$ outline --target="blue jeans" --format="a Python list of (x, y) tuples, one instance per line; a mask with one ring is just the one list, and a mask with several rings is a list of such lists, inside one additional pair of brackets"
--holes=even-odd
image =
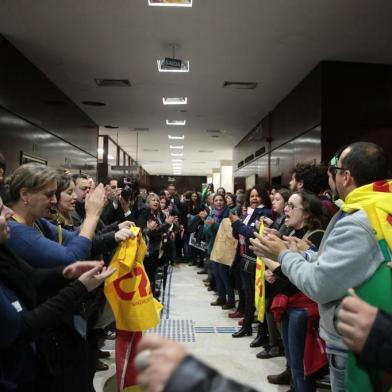
[(283, 319), (283, 340), (286, 358), (291, 369), (292, 381), (296, 392), (312, 392), (316, 391), (315, 380), (310, 377), (305, 378), (303, 365), (306, 334), (308, 318), (308, 313), (306, 309), (302, 308), (288, 308), (285, 313)]
[(345, 392), (345, 382), (344, 384), (346, 364), (347, 358), (341, 355), (333, 354), (328, 354), (330, 372), (331, 388), (332, 392)]

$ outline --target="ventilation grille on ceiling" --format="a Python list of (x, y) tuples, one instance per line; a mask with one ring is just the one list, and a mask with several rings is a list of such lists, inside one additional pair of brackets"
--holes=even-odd
[(147, 152), (157, 152), (160, 150), (158, 149), (153, 149), (145, 148), (144, 151)]
[(238, 168), (242, 167), (244, 165), (244, 161), (240, 161), (237, 165)]
[(125, 79), (96, 79), (98, 78), (94, 79), (97, 85), (101, 87), (130, 87), (131, 85), (129, 80)]
[(228, 81), (224, 81), (223, 86), (223, 88), (242, 89), (254, 89), (257, 87), (258, 83), (256, 82), (238, 82)]
[(259, 157), (260, 155), (264, 154), (266, 150), (265, 146), (262, 147), (255, 152), (254, 155), (255, 157)]
[(246, 163), (247, 163), (253, 160), (254, 158), (254, 154), (252, 154), (248, 156), (244, 159), (245, 164)]
[(141, 132), (149, 131), (149, 128), (145, 127), (137, 127), (133, 128), (133, 131), (140, 132)]
[(213, 150), (198, 150), (198, 152), (203, 153), (213, 153)]
[(220, 138), (225, 132), (225, 131), (214, 129), (207, 129), (206, 132), (211, 138), (216, 139)]

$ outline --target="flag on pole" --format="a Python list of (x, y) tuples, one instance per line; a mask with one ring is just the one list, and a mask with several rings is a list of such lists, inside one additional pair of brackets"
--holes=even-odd
[[(265, 270), (265, 264), (261, 257), (257, 257), (256, 263), (255, 286), (255, 305), (257, 313), (257, 317), (258, 321), (263, 322), (264, 320), (266, 307), (265, 294), (265, 282), (264, 278)], [(262, 221), (259, 230), (259, 234), (262, 235), (264, 231), (264, 225)]]

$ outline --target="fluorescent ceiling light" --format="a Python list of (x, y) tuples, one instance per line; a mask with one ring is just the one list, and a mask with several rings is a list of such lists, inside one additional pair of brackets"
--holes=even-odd
[(178, 163), (174, 162), (172, 164), (173, 167), (182, 167), (182, 163)]
[(181, 67), (179, 68), (166, 68), (165, 65), (165, 59), (159, 59), (157, 60), (158, 70), (160, 72), (189, 72), (190, 67), (189, 60), (180, 60), (181, 62)]
[(166, 120), (166, 124), (169, 125), (178, 126), (182, 126), (186, 125), (186, 120)]
[(186, 7), (192, 7), (192, 4), (193, 0), (148, 0), (148, 5), (151, 6), (159, 6)]
[(103, 154), (104, 153), (104, 149), (100, 148), (98, 148), (97, 151), (99, 154)]
[(172, 159), (172, 162), (181, 162), (184, 160), (180, 159)]
[(185, 136), (184, 135), (180, 136), (176, 136), (168, 135), (168, 138), (172, 140), (184, 140)]
[(183, 153), (171, 153), (171, 156), (182, 157), (183, 155)]
[(175, 145), (170, 145), (170, 149), (182, 149), (185, 147), (183, 145), (173, 146)]
[(162, 100), (164, 105), (183, 105), (187, 104), (187, 97), (163, 97)]

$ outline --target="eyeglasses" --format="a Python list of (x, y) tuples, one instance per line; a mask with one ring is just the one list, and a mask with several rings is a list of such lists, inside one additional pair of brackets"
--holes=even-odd
[(345, 171), (349, 169), (343, 167), (339, 167), (335, 165), (329, 165), (328, 171), (329, 170), (331, 174), (335, 175), (337, 171), (338, 170)]
[(303, 207), (297, 207), (292, 204), (294, 203), (289, 202), (287, 204), (286, 202), (286, 207), (289, 207), (287, 208), (291, 210), (296, 209), (303, 209)]

